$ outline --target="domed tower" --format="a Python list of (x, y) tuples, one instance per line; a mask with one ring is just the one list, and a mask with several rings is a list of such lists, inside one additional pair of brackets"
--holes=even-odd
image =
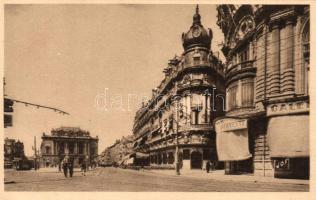
[(197, 4), (196, 11), (196, 12), (193, 17), (193, 23), (188, 32), (187, 33), (183, 33), (182, 36), (183, 47), (185, 51), (184, 53), (185, 57), (184, 64), (188, 66), (188, 65), (191, 66), (203, 64), (207, 64), (208, 56), (210, 50), (212, 37), (212, 30), (210, 29), (207, 31), (203, 26), (201, 23), (201, 17), (199, 13), (199, 8)]
[(197, 5), (195, 14), (193, 16), (193, 22), (190, 28), (187, 32), (182, 34), (182, 42), (184, 50), (183, 55), (183, 60), (181, 60), (181, 73), (178, 73), (177, 80), (177, 94), (182, 96), (180, 108), (183, 112), (180, 117), (179, 124), (180, 130), (180, 134), (183, 140), (180, 140), (180, 150), (183, 154), (183, 159), (182, 163), (184, 169), (199, 169), (204, 168), (207, 161), (217, 162), (216, 154), (215, 131), (213, 125), (213, 121), (216, 117), (220, 117), (224, 115), (225, 89), (223, 71), (223, 66), (219, 59), (213, 55), (211, 49), (212, 33), (211, 29), (204, 28), (201, 22), (201, 17), (199, 13), (199, 8)]

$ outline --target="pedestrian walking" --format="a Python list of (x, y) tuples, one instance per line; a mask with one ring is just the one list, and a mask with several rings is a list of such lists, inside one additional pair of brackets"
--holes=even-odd
[(85, 176), (85, 174), (87, 170), (87, 163), (86, 159), (82, 161), (84, 162), (81, 163), (81, 171), (83, 176)]
[(210, 162), (208, 160), (206, 163), (206, 171), (208, 174), (210, 169), (211, 165), (210, 167)]
[(68, 155), (66, 155), (63, 160), (61, 164), (62, 164), (63, 171), (64, 173), (64, 175), (67, 179), (68, 175), (68, 170), (69, 166), (68, 168), (69, 163), (69, 159)]
[(74, 164), (74, 160), (72, 157), (69, 161), (68, 165), (69, 173), (70, 177), (74, 176), (73, 175)]

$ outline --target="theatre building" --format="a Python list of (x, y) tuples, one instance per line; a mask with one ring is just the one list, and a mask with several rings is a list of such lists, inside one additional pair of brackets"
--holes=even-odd
[(225, 40), (222, 50), (227, 60), (227, 64), (224, 71), (225, 75), (226, 95), (226, 116), (215, 120), (218, 159), (225, 162), (226, 173), (254, 173), (255, 175), (294, 178), (309, 178), (309, 172), (309, 54), (310, 23), (309, 16), (309, 6), (301, 5), (221, 5), (217, 7), (218, 13), (218, 24), (224, 34)]
[(213, 125), (213, 119), (223, 115), (224, 96), (225, 90), (224, 86), (223, 65), (211, 50), (212, 33), (211, 29), (205, 29), (202, 25), (198, 7), (193, 17), (193, 23), (187, 32), (182, 34), (182, 43), (184, 50), (181, 56), (176, 56), (170, 60), (167, 66), (163, 71), (165, 75), (159, 86), (152, 91), (152, 98), (141, 107), (136, 113), (133, 131), (136, 141), (134, 145), (134, 151), (142, 153), (142, 159), (145, 159), (145, 153), (149, 156), (147, 162), (142, 162), (151, 166), (161, 168), (174, 168), (176, 161), (178, 160), (182, 169), (204, 169), (206, 161), (210, 161), (219, 168), (224, 164), (217, 162), (217, 157), (215, 141), (215, 133)]
[(92, 137), (89, 132), (76, 127), (61, 127), (51, 130), (51, 135), (47, 135), (43, 132), (41, 147), (40, 149), (41, 153), (41, 163), (42, 167), (49, 167), (58, 166), (59, 164), (66, 154), (73, 158), (75, 167), (79, 167), (82, 162), (86, 159), (91, 163), (95, 163), (98, 155), (98, 137)]

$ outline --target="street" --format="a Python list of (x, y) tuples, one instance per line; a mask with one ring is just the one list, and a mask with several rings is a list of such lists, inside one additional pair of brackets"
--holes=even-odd
[(223, 180), (205, 179), (190, 177), (153, 173), (150, 171), (138, 171), (116, 168), (96, 168), (95, 170), (86, 172), (86, 176), (81, 175), (78, 169), (75, 170), (74, 177), (70, 178), (65, 178), (62, 173), (54, 170), (46, 171), (5, 171), (5, 179), (12, 182), (4, 186), (5, 191), (114, 191), (139, 192), (143, 191), (154, 192), (160, 191), (165, 192), (240, 192), (247, 191), (252, 192), (256, 191), (265, 192), (279, 192), (292, 191), (305, 192), (309, 191), (309, 184), (295, 184), (273, 183), (251, 182), (242, 182)]

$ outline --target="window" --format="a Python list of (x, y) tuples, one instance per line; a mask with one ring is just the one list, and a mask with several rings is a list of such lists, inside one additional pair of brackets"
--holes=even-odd
[(228, 98), (228, 104), (227, 109), (230, 110), (237, 108), (238, 104), (237, 106), (237, 90), (238, 86), (237, 83), (232, 84), (227, 90)]
[(174, 157), (173, 152), (169, 152), (168, 155), (168, 164), (173, 164), (174, 162)]
[(190, 150), (188, 149), (184, 149), (183, 152), (183, 160), (189, 160), (190, 158)]
[(192, 124), (199, 124), (199, 111), (198, 110), (194, 110), (191, 112), (192, 120), (191, 118)]
[(310, 52), (310, 32), (309, 21), (307, 21), (302, 34), (302, 41), (303, 49), (302, 47), (303, 53), (303, 61), (302, 78), (303, 92), (306, 94), (308, 94), (309, 86), (309, 74), (310, 68), (309, 64)]
[(69, 144), (69, 153), (73, 154), (74, 152), (74, 144), (75, 143), (71, 142)]
[(83, 154), (83, 148), (84, 148), (82, 143), (79, 143), (78, 148), (79, 146), (79, 154)]
[(210, 160), (210, 156), (211, 158), (210, 154), (210, 150), (208, 149), (203, 149), (203, 160)]
[(162, 155), (163, 159), (162, 157), (162, 162), (163, 164), (167, 164), (167, 155), (168, 154), (164, 153)]
[(254, 83), (253, 79), (246, 79), (242, 80), (242, 107), (249, 107), (253, 106), (254, 98)]
[(51, 154), (50, 147), (48, 146), (45, 147), (46, 154)]
[(243, 63), (249, 60), (249, 46), (246, 47), (246, 48), (239, 52), (241, 53), (237, 54), (239, 55), (239, 63)]
[(193, 57), (194, 65), (198, 65), (200, 62), (200, 57)]
[(201, 54), (196, 50), (193, 55), (193, 59), (194, 65), (196, 65), (200, 64), (201, 56)]

